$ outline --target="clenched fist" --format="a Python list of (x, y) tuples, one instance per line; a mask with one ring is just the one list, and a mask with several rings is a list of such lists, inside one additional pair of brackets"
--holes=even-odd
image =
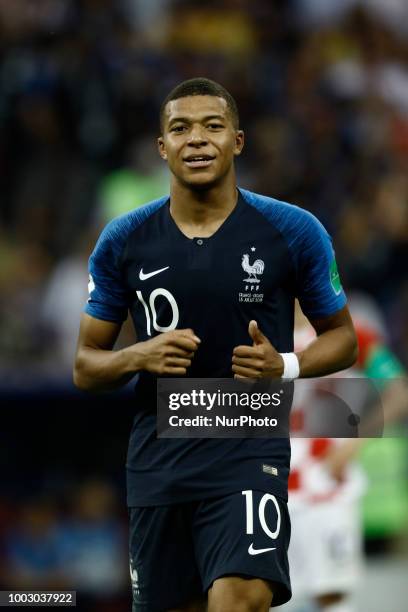
[(191, 366), (191, 361), (201, 341), (194, 333), (192, 329), (182, 329), (163, 333), (149, 340), (138, 343), (132, 347), (137, 351), (137, 357), (140, 369), (156, 374), (182, 376), (186, 374), (187, 368)]

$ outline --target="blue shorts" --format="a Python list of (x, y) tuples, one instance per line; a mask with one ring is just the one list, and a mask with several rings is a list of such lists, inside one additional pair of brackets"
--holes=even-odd
[(133, 596), (133, 612), (163, 612), (171, 608), (181, 607), (192, 601), (205, 597), (213, 582), (218, 578), (229, 575), (258, 578), (273, 582), (273, 606), (281, 605), (290, 599), (291, 592), (287, 554), (290, 537), (290, 521), (286, 503), (271, 494), (259, 491), (241, 491), (223, 497), (165, 506), (130, 508), (130, 566)]

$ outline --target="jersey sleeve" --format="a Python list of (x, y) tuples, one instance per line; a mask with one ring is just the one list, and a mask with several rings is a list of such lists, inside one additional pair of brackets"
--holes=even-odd
[(123, 280), (120, 268), (120, 263), (125, 244), (126, 238), (121, 231), (120, 223), (113, 221), (103, 231), (89, 260), (89, 298), (84, 310), (87, 314), (98, 319), (121, 323), (126, 319), (130, 302), (130, 294)]
[(297, 274), (296, 278), (297, 296), (303, 311), (308, 318), (317, 318), (330, 316), (345, 306), (347, 300), (341, 284), (334, 251), (331, 238), (321, 223), (312, 215), (302, 210), (301, 219), (298, 220), (298, 233), (293, 245), (296, 252), (295, 257), (297, 264)]

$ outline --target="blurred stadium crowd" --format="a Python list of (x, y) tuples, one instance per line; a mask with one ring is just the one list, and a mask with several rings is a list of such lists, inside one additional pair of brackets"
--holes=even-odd
[[(385, 319), (392, 349), (407, 367), (408, 357), (408, 3), (401, 0), (151, 0), (0, 0), (0, 387), (30, 387), (41, 379), (68, 380), (81, 308), (86, 298), (86, 259), (101, 228), (112, 217), (167, 192), (167, 173), (155, 151), (160, 102), (175, 83), (194, 76), (207, 76), (221, 82), (236, 97), (246, 138), (246, 149), (238, 165), (241, 186), (297, 204), (317, 214), (333, 236), (344, 287), (369, 294), (375, 301)], [(113, 510), (112, 493), (106, 483), (84, 482), (74, 494), (71, 508), (59, 513), (49, 501), (35, 499), (17, 514), (4, 511), (0, 521), (12, 541), (3, 542), (11, 565), (1, 567), (1, 583), (8, 583), (10, 567), (18, 567), (19, 553), (47, 527), (47, 548), (32, 557), (38, 567), (70, 567), (66, 560), (76, 555), (65, 546), (94, 536), (82, 527), (95, 511), (95, 556), (99, 540), (120, 547), (122, 518)], [(73, 569), (77, 576), (93, 565), (87, 561)], [(61, 557), (55, 562), (55, 541)], [(114, 551), (109, 562), (116, 566)]]
[(8, 528), (3, 535), (1, 551), (3, 558), (0, 581), (2, 588), (9, 590), (73, 590), (78, 592), (78, 608), (90, 612), (118, 612), (129, 609), (127, 582), (128, 573), (126, 548), (127, 538), (125, 517), (121, 516), (116, 504), (117, 492), (106, 481), (90, 480), (75, 486), (66, 487), (65, 495), (56, 500), (55, 495), (36, 497), (26, 500), (15, 517), (9, 519)]
[(393, 347), (404, 362), (408, 362), (408, 290), (406, 268), (408, 257), (408, 86), (407, 3), (371, 1), (253, 0), (249, 5), (245, 0), (195, 1), (70, 0), (0, 1), (0, 187), (1, 191), (0, 276), (1, 293), (0, 346), (2, 371), (11, 376), (16, 366), (54, 368), (69, 367), (83, 289), (83, 264), (101, 224), (112, 216), (167, 191), (165, 171), (155, 151), (158, 108), (163, 97), (177, 81), (203, 74), (223, 83), (237, 99), (246, 136), (246, 150), (238, 168), (242, 186), (299, 204), (317, 214), (334, 237), (344, 285), (371, 293), (386, 314)]

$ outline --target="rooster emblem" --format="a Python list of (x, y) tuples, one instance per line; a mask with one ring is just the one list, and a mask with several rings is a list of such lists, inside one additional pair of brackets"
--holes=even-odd
[(264, 271), (264, 266), (265, 268), (264, 262), (260, 259), (256, 259), (252, 265), (249, 262), (249, 255), (245, 253), (242, 257), (242, 267), (245, 272), (249, 274), (248, 278), (244, 279), (245, 282), (255, 283), (260, 282), (256, 275), (262, 275)]

